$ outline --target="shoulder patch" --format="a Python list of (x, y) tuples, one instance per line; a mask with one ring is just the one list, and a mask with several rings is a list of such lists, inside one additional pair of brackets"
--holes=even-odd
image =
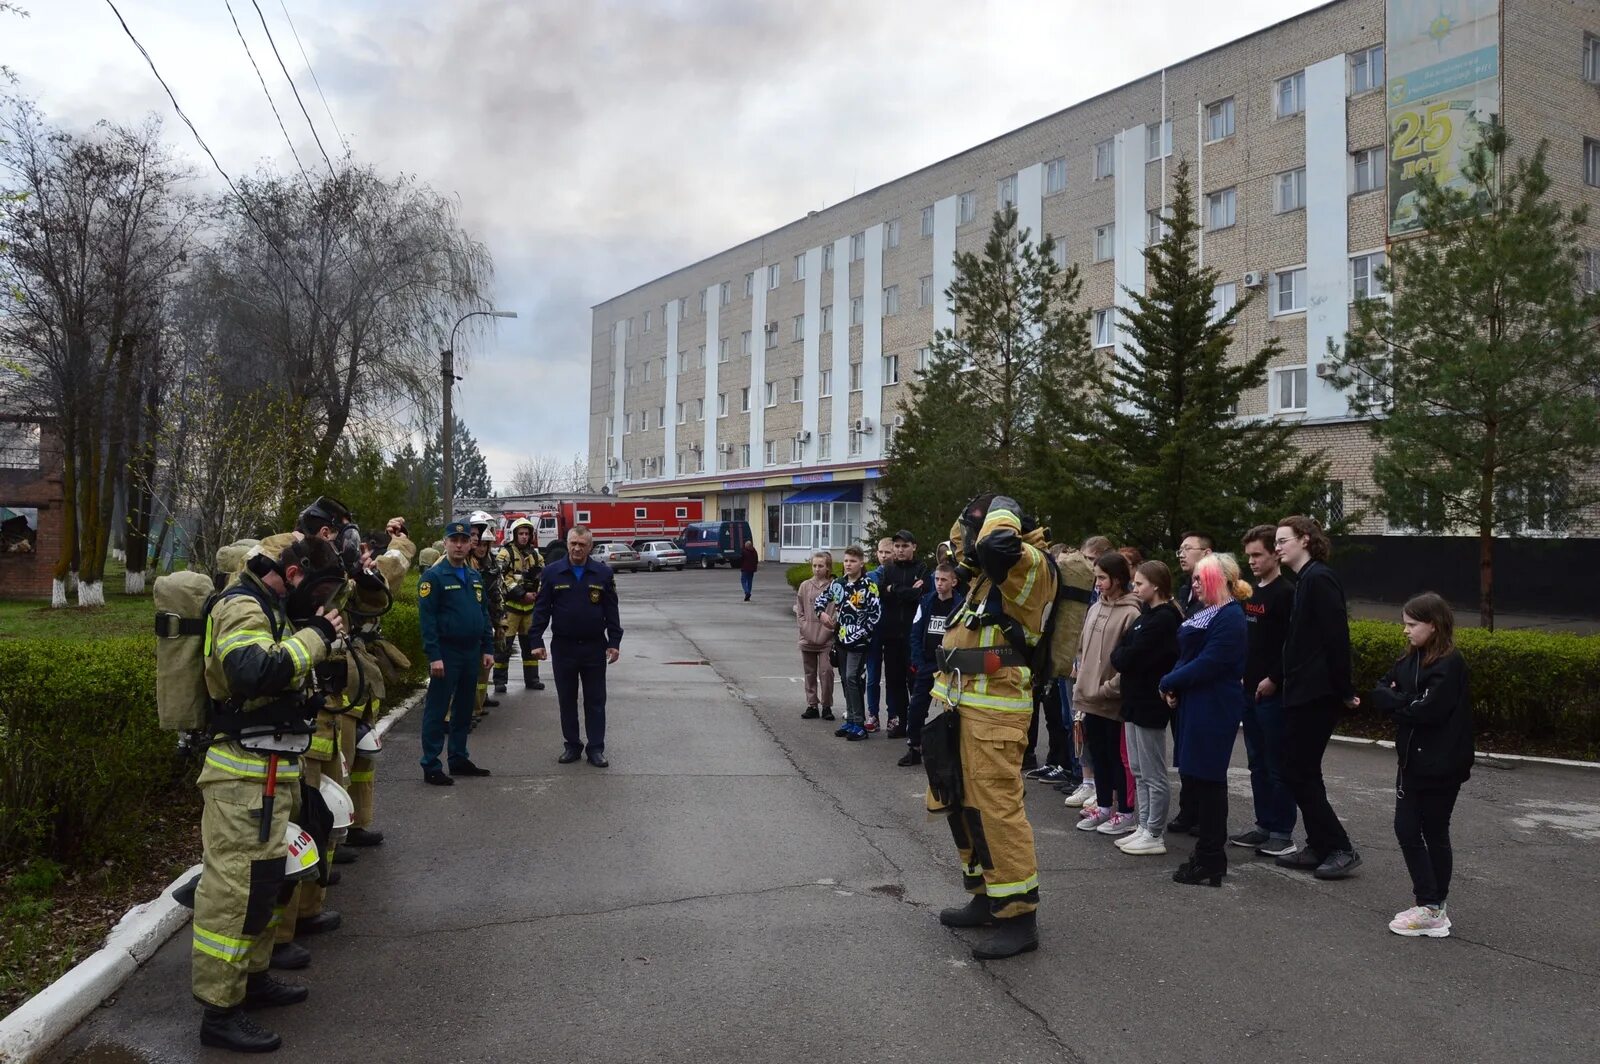
[(418, 592), (419, 598), (425, 598), (430, 595), (432, 588), (431, 582), (423, 581), (419, 585)]

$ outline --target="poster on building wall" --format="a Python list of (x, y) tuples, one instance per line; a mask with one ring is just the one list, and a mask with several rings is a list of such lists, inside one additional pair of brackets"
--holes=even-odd
[(1465, 189), (1468, 183), (1461, 169), (1480, 139), (1480, 126), (1497, 118), (1500, 107), (1499, 62), (1500, 0), (1388, 0), (1386, 31), (1389, 235), (1402, 236), (1420, 230), (1421, 175), (1433, 173), (1443, 185)]

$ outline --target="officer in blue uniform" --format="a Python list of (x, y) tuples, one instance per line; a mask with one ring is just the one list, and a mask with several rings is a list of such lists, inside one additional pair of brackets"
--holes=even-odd
[(564, 744), (558, 763), (569, 764), (584, 755), (585, 749), (579, 729), (578, 694), (581, 680), (584, 701), (583, 726), (588, 739), (587, 754), (590, 765), (604, 769), (609, 763), (604, 754), (605, 739), (606, 666), (619, 660), (622, 633), (614, 575), (607, 565), (590, 557), (594, 537), (588, 528), (576, 525), (568, 534), (566, 556), (546, 566), (531, 623), (531, 634), (536, 647), (533, 657), (542, 661), (547, 655), (542, 638), (547, 626), (552, 627), (553, 668), (557, 689)]
[[(445, 555), (421, 574), (418, 586), (420, 628), (430, 676), (423, 713), (421, 762), (427, 784), (452, 785), (456, 776), (488, 776), (491, 772), (472, 763), (467, 750), (480, 670), (493, 666), (494, 641), (481, 575), (468, 564), (472, 532), (464, 521), (452, 521), (445, 528)], [(442, 771), (438, 757), (445, 742), (445, 720), (449, 717), (449, 775)]]

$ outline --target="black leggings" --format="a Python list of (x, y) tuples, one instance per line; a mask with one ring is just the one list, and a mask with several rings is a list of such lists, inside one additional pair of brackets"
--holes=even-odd
[(1453, 857), (1449, 833), (1450, 820), (1460, 787), (1459, 783), (1427, 785), (1402, 784), (1396, 803), (1394, 821), (1395, 832), (1411, 878), (1417, 905), (1437, 907), (1445, 904), (1452, 872)]
[(1090, 713), (1086, 713), (1084, 721), (1085, 744), (1089, 749), (1093, 764), (1096, 789), (1096, 805), (1102, 808), (1114, 808), (1119, 812), (1133, 812), (1132, 797), (1127, 792), (1127, 774), (1122, 761), (1121, 750), (1122, 723)]

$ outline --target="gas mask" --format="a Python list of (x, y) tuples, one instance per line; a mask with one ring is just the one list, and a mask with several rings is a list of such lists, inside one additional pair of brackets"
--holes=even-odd
[(349, 600), (350, 586), (342, 566), (306, 572), (298, 585), (290, 590), (285, 601), (285, 610), (292, 623), (303, 624), (316, 615), (318, 609), (343, 610)]
[(339, 555), (347, 573), (354, 575), (359, 572), (363, 538), (350, 510), (337, 500), (327, 496), (321, 496), (303, 511), (297, 520), (296, 529), (307, 536), (316, 536), (322, 527), (330, 527), (334, 533), (331, 544)]

